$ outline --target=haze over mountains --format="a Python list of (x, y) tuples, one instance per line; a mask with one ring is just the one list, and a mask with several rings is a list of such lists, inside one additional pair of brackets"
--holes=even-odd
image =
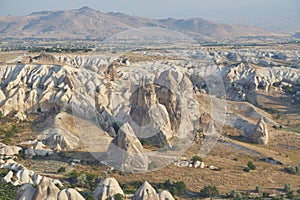
[(44, 38), (67, 39), (65, 38), (76, 39), (105, 38), (117, 33), (130, 29), (142, 27), (157, 27), (174, 29), (188, 34), (198, 38), (219, 39), (236, 39), (241, 37), (258, 36), (276, 36), (280, 35), (258, 27), (217, 23), (201, 18), (179, 19), (169, 18), (160, 20), (127, 15), (122, 13), (104, 13), (87, 7), (83, 7), (77, 10), (61, 11), (48, 11), (36, 12), (26, 16), (0, 16), (0, 38), (17, 38), (21, 39), (28, 38)]

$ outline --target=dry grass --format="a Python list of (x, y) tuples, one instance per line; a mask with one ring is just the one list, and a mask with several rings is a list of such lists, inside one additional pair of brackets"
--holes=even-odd
[(18, 58), (16, 57), (21, 56), (25, 53), (23, 51), (19, 51), (5, 52), (1, 52), (0, 50), (0, 63), (5, 63), (12, 60)]

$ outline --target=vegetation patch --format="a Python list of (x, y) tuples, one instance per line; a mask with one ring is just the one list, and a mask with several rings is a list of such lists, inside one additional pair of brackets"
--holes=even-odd
[[(8, 183), (8, 184), (1, 181), (0, 182), (0, 200), (13, 200), (15, 196), (16, 192), (18, 188), (18, 187), (13, 185), (10, 183)], [(8, 169), (0, 169), (0, 179), (2, 179), (9, 171)]]

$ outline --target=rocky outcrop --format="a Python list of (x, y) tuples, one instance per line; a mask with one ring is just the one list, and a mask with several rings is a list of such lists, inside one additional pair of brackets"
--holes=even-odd
[[(138, 137), (146, 139), (155, 145), (170, 145), (169, 139), (179, 132), (186, 132), (187, 128), (192, 127), (192, 119), (182, 115), (190, 113), (180, 105), (189, 99), (193, 100), (192, 84), (184, 73), (177, 67), (162, 63), (150, 68), (145, 66), (138, 65), (128, 69), (119, 75), (115, 66), (109, 64), (111, 58), (99, 58), (84, 56), (78, 57), (63, 56), (55, 58), (45, 55), (41, 55), (34, 59), (37, 63), (44, 61), (59, 61), (60, 65), (26, 64), (1, 66), (0, 73), (2, 80), (0, 92), (0, 110), (4, 116), (14, 112), (20, 120), (26, 119), (27, 115), (32, 113), (41, 114), (56, 114), (61, 111), (71, 111), (76, 115), (85, 119), (92, 120), (96, 118), (102, 128), (112, 136), (116, 134), (115, 124), (129, 123), (136, 135), (140, 133)], [(75, 148), (74, 144), (77, 139), (73, 134), (69, 134), (69, 130), (61, 128), (58, 117), (47, 120), (44, 127), (48, 128), (40, 134), (38, 139), (55, 150), (71, 150)], [(135, 72), (141, 67), (149, 78), (150, 84), (142, 83), (144, 79)], [(149, 132), (141, 132), (139, 123), (150, 125), (145, 130)], [(46, 123), (52, 123), (56, 127), (49, 128)], [(181, 122), (182, 117), (188, 120)], [(93, 67), (98, 70), (89, 69)]]
[(61, 190), (58, 194), (58, 196), (57, 200), (84, 200), (84, 198), (74, 189), (65, 189)]
[(84, 199), (77, 191), (73, 189), (69, 189), (59, 190), (55, 185), (55, 184), (45, 177), (43, 177), (39, 184), (35, 187), (28, 183), (21, 186), (18, 190), (14, 199), (17, 200), (37, 200), (44, 199), (63, 200), (84, 200)]
[(153, 187), (146, 181), (145, 181), (143, 185), (137, 190), (133, 198), (133, 200), (159, 200), (159, 199), (158, 195)]
[(1, 99), (0, 106), (0, 110), (4, 116), (8, 115), (9, 113), (16, 112), (16, 116), (23, 121), (27, 116), (27, 114), (33, 113), (52, 112), (59, 110), (70, 100), (72, 92), (71, 93), (70, 83), (68, 83), (69, 77), (72, 71), (70, 67), (67, 73), (67, 69), (58, 65), (25, 65), (21, 64), (13, 66), (11, 65), (5, 66), (1, 66), (0, 70), (1, 84), (1, 90), (0, 95)]
[(59, 189), (48, 179), (44, 177), (41, 181), (39, 185), (37, 187), (34, 193), (33, 194), (32, 199), (53, 199), (57, 198), (59, 191)]
[(31, 184), (28, 183), (23, 185), (17, 190), (15, 197), (14, 196), (14, 200), (32, 200), (33, 198), (34, 193), (36, 192), (36, 188), (31, 185)]
[(60, 113), (54, 116), (50, 116), (42, 125), (41, 123), (42, 129), (38, 136), (39, 141), (40, 140), (44, 142), (43, 143), (51, 147), (52, 149), (60, 151), (61, 150), (71, 150), (76, 149), (76, 148), (79, 144), (79, 139), (77, 135), (78, 135), (73, 116), (64, 112), (60, 112)]
[(300, 76), (296, 81), (295, 85), (293, 89), (293, 94), (294, 92), (293, 97), (293, 101), (291, 102), (298, 104), (300, 104)]
[(33, 171), (28, 169), (22, 165), (17, 163), (14, 161), (10, 159), (0, 165), (0, 169), (6, 169), (10, 170), (7, 175), (3, 178), (3, 181), (7, 183), (11, 183), (14, 185), (20, 185), (25, 184), (27, 183), (36, 185), (40, 184), (43, 179), (47, 179), (54, 184), (61, 186), (62, 186), (62, 183), (58, 180), (45, 177), (37, 174)]
[(175, 200), (171, 193), (169, 191), (165, 190), (162, 191), (158, 194), (159, 198), (159, 200)]
[(108, 79), (112, 81), (115, 81), (119, 79), (119, 77), (117, 73), (116, 66), (112, 64), (108, 66), (104, 73), (105, 73)]
[[(82, 200), (84, 199), (76, 190), (72, 189), (65, 189), (61, 190), (57, 187), (63, 187), (62, 183), (58, 180), (39, 175), (35, 173), (35, 172), (24, 167), (23, 165), (19, 164), (12, 160), (7, 160), (6, 162), (0, 165), (0, 169), (6, 169), (11, 170), (1, 179), (5, 183), (10, 183), (17, 186), (22, 185), (18, 190), (14, 199), (17, 200), (38, 200), (42, 199), (73, 200)], [(31, 186), (35, 185), (36, 187)]]
[(27, 155), (27, 156), (32, 158), (34, 156), (45, 156), (53, 154), (53, 151), (51, 149), (47, 148), (45, 144), (44, 143), (40, 141), (36, 141), (32, 147), (25, 150), (25, 155)]
[(13, 175), (14, 175), (12, 171), (9, 171), (2, 179), (3, 182), (6, 183), (11, 183), (12, 181)]
[(117, 135), (113, 140), (110, 145), (108, 150), (107, 157), (111, 160), (113, 160), (112, 166), (121, 166), (121, 169), (132, 170), (147, 170), (148, 168), (149, 162), (150, 162), (148, 158), (145, 154), (143, 146), (135, 135), (131, 127), (128, 123), (127, 123), (120, 127), (120, 128)]
[[(131, 96), (130, 101), (131, 108), (130, 113), (130, 117), (132, 118), (131, 125), (134, 131), (139, 137), (149, 141), (150, 144), (161, 146), (171, 146), (169, 139), (177, 135), (183, 134), (187, 132), (192, 128), (194, 128), (192, 124), (195, 119), (193, 115), (198, 110), (196, 101), (193, 101), (193, 87), (191, 82), (183, 72), (177, 68), (170, 68), (172, 69), (164, 70), (157, 74), (152, 82), (145, 78), (141, 80), (141, 82), (138, 87)], [(181, 105), (190, 100), (194, 110), (186, 110), (189, 109)], [(193, 116), (184, 118), (186, 114)], [(181, 121), (183, 117), (185, 120)]]
[(0, 159), (7, 158), (14, 158), (20, 153), (18, 152), (22, 150), (22, 148), (17, 146), (12, 146), (6, 145), (2, 143), (0, 143)]
[(119, 194), (124, 195), (124, 193), (119, 184), (115, 178), (106, 178), (100, 182), (98, 186), (94, 192), (94, 198), (97, 200), (104, 200), (112, 198), (116, 195)]
[(269, 134), (268, 130), (267, 125), (263, 119), (260, 119), (256, 126), (255, 130), (254, 131), (251, 135), (251, 140), (255, 143), (260, 144), (267, 145), (269, 140)]
[(250, 99), (248, 95), (252, 92), (258, 90), (269, 92), (273, 86), (279, 83), (284, 82), (293, 85), (295, 85), (297, 79), (300, 75), (300, 71), (296, 69), (281, 66), (275, 67), (255, 67), (250, 64), (241, 62), (243, 63), (222, 68), (222, 72), (225, 79), (225, 85), (227, 94), (227, 98), (234, 100), (249, 100)]
[[(130, 115), (132, 119), (131, 125), (136, 133), (138, 133), (140, 137), (148, 141), (152, 144), (157, 145), (161, 143), (167, 144), (169, 143), (168, 138), (169, 140), (172, 136), (171, 124), (169, 114), (165, 105), (159, 103), (159, 99), (163, 99), (163, 95), (161, 91), (160, 98), (157, 95), (156, 90), (157, 86), (154, 84), (143, 84), (131, 95), (130, 102), (131, 106)], [(172, 100), (168, 102), (172, 105)], [(171, 98), (169, 96), (164, 98)]]
[(40, 55), (36, 56), (31, 59), (31, 62), (38, 62), (40, 64), (54, 64), (58, 62), (58, 60), (56, 60), (56, 58), (50, 54), (42, 53)]

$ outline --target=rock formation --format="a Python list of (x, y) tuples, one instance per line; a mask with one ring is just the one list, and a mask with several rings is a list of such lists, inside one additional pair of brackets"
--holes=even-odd
[(45, 66), (47, 65), (24, 65), (20, 65), (3, 67), (0, 71), (0, 76), (2, 80), (0, 96), (0, 111), (5, 116), (13, 112), (17, 112), (16, 116), (23, 121), (27, 116), (27, 114), (33, 113), (54, 112), (60, 109), (66, 103), (71, 99), (71, 93), (70, 84), (65, 80), (68, 80), (67, 74), (72, 73), (72, 70), (67, 72), (65, 68), (61, 66), (55, 65)]
[(53, 154), (53, 151), (51, 149), (47, 148), (45, 144), (42, 144), (44, 143), (40, 141), (36, 141), (32, 147), (25, 150), (25, 155), (27, 155), (27, 156), (32, 158), (32, 157), (37, 155), (38, 156), (45, 156)]
[(16, 163), (14, 160), (9, 159), (9, 160), (4, 161), (4, 163), (0, 165), (0, 169), (6, 169), (10, 170), (7, 175), (3, 178), (3, 181), (7, 183), (11, 183), (14, 185), (20, 185), (28, 183), (30, 184), (39, 185), (43, 179), (45, 182), (47, 178), (51, 183), (61, 186), (62, 186), (62, 183), (58, 180), (49, 178), (36, 174), (34, 171), (30, 170), (29, 170), (21, 164)]
[(158, 195), (153, 187), (146, 181), (145, 181), (143, 185), (137, 190), (133, 198), (133, 200), (159, 200), (159, 199)]
[(12, 146), (6, 145), (2, 143), (0, 143), (0, 159), (7, 158), (13, 158), (19, 154), (19, 150), (20, 151), (23, 149), (20, 147), (16, 146)]
[(98, 186), (94, 192), (94, 198), (97, 200), (107, 200), (105, 199), (113, 198), (115, 194), (116, 195), (119, 194), (124, 195), (124, 193), (121, 188), (119, 184), (115, 178), (106, 178), (100, 182)]
[(256, 127), (254, 131), (251, 135), (251, 138), (254, 143), (260, 144), (267, 145), (269, 140), (269, 134), (268, 130), (267, 125), (263, 119), (260, 119), (256, 126)]
[(170, 119), (169, 114), (166, 109), (165, 105), (159, 103), (159, 99), (155, 89), (157, 85), (151, 84), (146, 84), (140, 86), (132, 95), (130, 99), (131, 108), (130, 113), (132, 120), (131, 124), (135, 132), (139, 134), (143, 139), (148, 140), (152, 144), (157, 145), (161, 143), (167, 144), (169, 143), (168, 139), (172, 138), (172, 133)]
[(74, 189), (64, 189), (62, 190), (58, 193), (58, 195), (57, 200), (84, 200), (84, 198)]
[(28, 183), (23, 185), (17, 190), (16, 195), (14, 198), (14, 200), (33, 200), (33, 196), (36, 191), (36, 190), (37, 189), (30, 184)]
[(42, 129), (38, 135), (38, 139), (43, 141), (44, 144), (46, 144), (55, 150), (71, 150), (76, 149), (76, 148), (79, 144), (79, 139), (77, 135), (78, 135), (73, 116), (64, 112), (60, 112), (60, 113), (54, 116), (50, 116), (42, 125), (41, 123)]
[(144, 154), (144, 149), (142, 145), (138, 139), (135, 135), (131, 127), (128, 123), (127, 123), (120, 127), (120, 128), (116, 137), (114, 138), (109, 147), (107, 155), (114, 163), (110, 163), (114, 166), (121, 166), (121, 169), (132, 170), (147, 170), (148, 168), (149, 161), (148, 157)]
[(84, 199), (77, 191), (73, 189), (69, 189), (59, 190), (55, 185), (49, 178), (43, 177), (37, 187), (33, 187), (31, 184), (27, 183), (21, 186), (18, 190), (14, 199), (17, 200), (37, 200), (44, 199), (63, 200), (84, 200)]
[(32, 58), (32, 62), (36, 62), (40, 64), (54, 64), (58, 62), (58, 60), (53, 56), (51, 54), (41, 53), (41, 54)]
[(169, 191), (165, 190), (164, 190), (160, 192), (159, 191), (158, 197), (159, 195), (159, 200), (175, 200), (171, 193)]

